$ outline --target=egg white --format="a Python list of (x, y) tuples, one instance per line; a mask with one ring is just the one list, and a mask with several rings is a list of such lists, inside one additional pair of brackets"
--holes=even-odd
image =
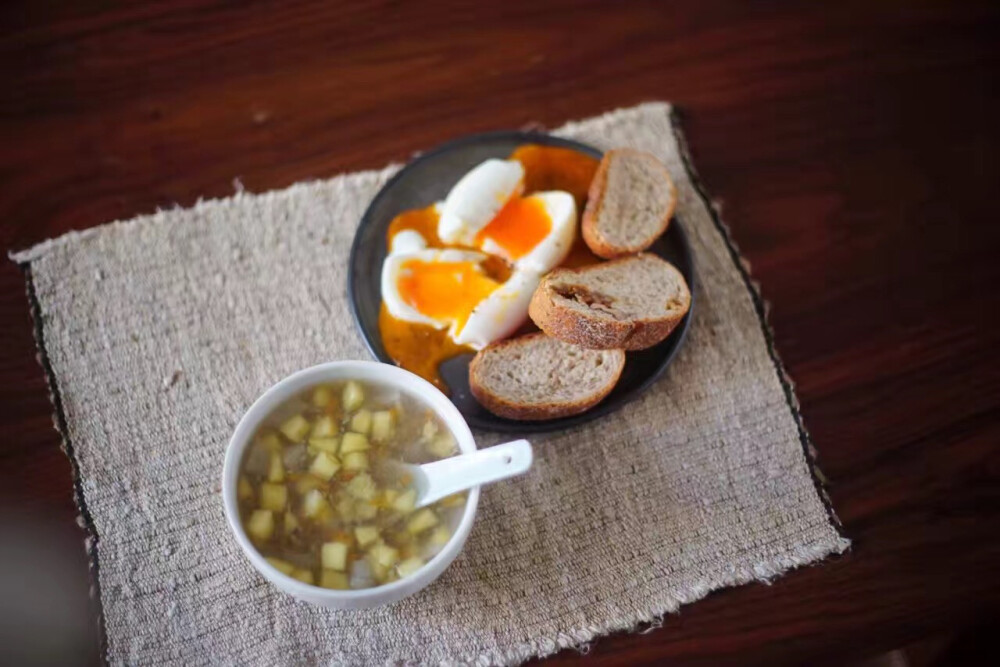
[(541, 275), (531, 271), (515, 271), (508, 280), (482, 300), (473, 310), (461, 331), (453, 338), (457, 343), (469, 345), (478, 350), (495, 341), (508, 337), (518, 329), (527, 319), (529, 302), (540, 281)]
[(437, 234), (445, 243), (471, 246), (480, 230), (488, 224), (512, 197), (521, 193), (524, 186), (524, 169), (520, 162), (513, 160), (488, 159), (464, 175), (450, 191), (441, 208)]

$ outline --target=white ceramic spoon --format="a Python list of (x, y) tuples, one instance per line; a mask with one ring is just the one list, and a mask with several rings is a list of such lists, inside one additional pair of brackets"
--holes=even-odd
[(397, 464), (411, 476), (417, 493), (416, 508), (422, 507), (433, 503), (445, 497), (476, 486), (494, 482), (524, 473), (532, 466), (533, 452), (529, 442), (523, 439), (421, 465)]

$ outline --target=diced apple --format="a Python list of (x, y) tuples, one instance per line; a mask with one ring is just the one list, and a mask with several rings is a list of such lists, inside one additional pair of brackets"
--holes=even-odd
[(253, 511), (246, 525), (246, 529), (251, 538), (260, 542), (264, 542), (268, 540), (272, 537), (274, 530), (274, 517), (272, 511), (259, 509)]
[(367, 435), (371, 431), (372, 423), (372, 413), (366, 409), (361, 409), (353, 415), (350, 424), (350, 428), (353, 432)]
[(368, 454), (365, 452), (352, 452), (343, 456), (343, 465), (346, 470), (365, 470), (369, 468), (369, 463)]
[(378, 529), (374, 526), (359, 526), (355, 528), (355, 537), (359, 547), (364, 548), (373, 543), (378, 539), (379, 534)]
[(263, 509), (270, 510), (274, 512), (283, 512), (287, 503), (287, 489), (283, 484), (265, 482), (260, 485), (260, 505)]
[(455, 453), (456, 448), (456, 444), (454, 439), (450, 433), (442, 432), (433, 437), (427, 445), (427, 450), (433, 455), (439, 458), (445, 458), (450, 456)]
[(384, 568), (390, 568), (398, 561), (399, 555), (398, 550), (382, 542), (378, 542), (369, 550), (369, 555), (374, 563)]
[(284, 574), (291, 575), (296, 568), (292, 563), (278, 558), (266, 557), (265, 560), (274, 567)]
[(308, 441), (308, 446), (316, 452), (325, 452), (331, 454), (337, 454), (339, 447), (339, 438), (332, 436), (326, 437), (311, 437)]
[(341, 590), (345, 590), (349, 589), (349, 579), (347, 573), (324, 569), (321, 574), (320, 581), (320, 586), (324, 588)]
[(429, 419), (422, 427), (422, 437), (425, 441), (429, 441), (438, 433), (439, 429), (437, 425), (434, 421)]
[(350, 498), (344, 495), (337, 503), (335, 509), (335, 513), (340, 520), (346, 522), (350, 522), (354, 520), (355, 516), (355, 502)]
[(295, 482), (295, 489), (300, 496), (304, 496), (313, 490), (322, 488), (324, 485), (323, 481), (311, 475), (304, 475), (303, 477)]
[(312, 438), (328, 438), (338, 435), (338, 427), (332, 416), (323, 416), (315, 422), (312, 428), (311, 435)]
[(410, 488), (398, 494), (391, 506), (398, 511), (405, 513), (411, 512), (415, 508), (416, 498), (416, 489)]
[(255, 495), (253, 487), (249, 480), (244, 476), (240, 476), (238, 482), (238, 499), (242, 501), (254, 501)]
[(451, 539), (451, 533), (447, 526), (439, 525), (433, 531), (427, 541), (432, 545), (437, 546), (443, 546)]
[(282, 442), (280, 437), (277, 432), (269, 428), (259, 432), (256, 439), (259, 445), (268, 451), (279, 451), (282, 447)]
[(298, 568), (293, 571), (290, 576), (302, 582), (313, 586), (315, 582), (313, 572), (304, 568)]
[(302, 415), (298, 414), (288, 419), (281, 425), (279, 429), (284, 436), (293, 443), (297, 443), (303, 441), (311, 429), (309, 421)]
[(355, 381), (349, 381), (345, 386), (343, 392), (342, 401), (344, 410), (349, 411), (353, 411), (361, 407), (364, 401), (364, 392), (360, 384)]
[(439, 501), (438, 505), (444, 508), (460, 507), (465, 504), (466, 498), (465, 493), (457, 493), (446, 497)]
[(329, 504), (322, 492), (317, 489), (313, 489), (307, 493), (303, 500), (302, 506), (303, 512), (306, 516), (314, 520), (322, 518), (330, 509)]
[(423, 567), (424, 561), (418, 557), (411, 557), (399, 563), (396, 569), (400, 579), (411, 575)]
[(342, 542), (325, 542), (321, 549), (321, 561), (323, 568), (331, 570), (343, 571), (347, 568), (348, 545)]
[(286, 535), (290, 535), (298, 529), (299, 525), (298, 519), (289, 511), (285, 511), (283, 526)]
[(312, 394), (312, 404), (317, 407), (322, 408), (327, 407), (332, 401), (334, 397), (332, 389), (328, 386), (322, 385), (315, 388)]
[(384, 443), (391, 439), (394, 433), (395, 425), (394, 413), (389, 410), (383, 410), (372, 413), (371, 436), (372, 440), (380, 443)]
[(320, 452), (313, 461), (310, 467), (309, 472), (313, 475), (324, 480), (330, 480), (333, 476), (340, 468), (340, 462), (333, 456), (325, 452)]
[(370, 503), (364, 501), (360, 501), (355, 504), (355, 510), (356, 518), (360, 520), (370, 520), (375, 519), (378, 513), (378, 508)]
[(278, 483), (284, 482), (285, 476), (285, 470), (280, 452), (276, 451), (272, 451), (270, 455), (268, 471), (268, 481)]
[(407, 529), (411, 534), (416, 535), (438, 524), (439, 520), (434, 512), (428, 508), (424, 508), (415, 513), (407, 524)]
[(368, 473), (362, 473), (357, 475), (347, 483), (346, 490), (348, 494), (357, 499), (367, 501), (372, 500), (375, 496), (377, 489), (374, 481)]
[(345, 455), (349, 453), (358, 452), (364, 452), (370, 450), (370, 444), (367, 436), (360, 433), (352, 432), (347, 432), (343, 436), (340, 447), (340, 451), (341, 455)]

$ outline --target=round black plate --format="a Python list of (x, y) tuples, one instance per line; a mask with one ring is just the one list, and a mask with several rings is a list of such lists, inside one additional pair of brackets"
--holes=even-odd
[[(378, 327), (378, 318), (381, 301), (380, 286), (381, 267), (387, 252), (385, 239), (388, 226), (395, 216), (407, 209), (420, 208), (443, 199), (454, 184), (470, 169), (488, 158), (506, 158), (519, 146), (532, 143), (573, 149), (600, 159), (602, 151), (574, 141), (538, 133), (508, 131), (473, 135), (450, 142), (417, 157), (397, 173), (377, 194), (362, 217), (351, 249), (348, 284), (352, 312), (367, 347), (379, 361), (393, 363), (383, 347)], [(590, 410), (579, 415), (544, 421), (515, 421), (496, 416), (484, 409), (470, 393), (467, 368), (472, 354), (463, 355), (444, 362), (438, 370), (450, 390), (451, 399), (472, 427), (497, 431), (527, 433), (562, 429), (591, 420), (617, 409), (636, 396), (661, 375), (682, 343), (690, 321), (690, 312), (665, 341), (649, 349), (629, 353), (620, 381), (606, 399)], [(680, 221), (675, 216), (664, 235), (649, 250), (673, 263), (693, 287), (691, 252)]]

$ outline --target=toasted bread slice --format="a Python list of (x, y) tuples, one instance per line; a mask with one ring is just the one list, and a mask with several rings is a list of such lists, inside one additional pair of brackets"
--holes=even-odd
[(674, 265), (654, 255), (645, 253), (575, 269), (557, 269), (546, 276), (535, 291), (529, 306), (529, 315), (538, 327), (551, 336), (586, 348), (638, 350), (650, 347), (665, 339), (690, 309), (691, 294), (684, 278)]
[(656, 157), (648, 153), (631, 149), (613, 149), (605, 153), (590, 187), (588, 201), (582, 220), (582, 235), (588, 247), (598, 256), (609, 259), (637, 253), (646, 249), (665, 232), (676, 205), (677, 193), (668, 171)]
[(621, 350), (587, 350), (558, 340), (539, 332), (492, 344), (477, 353), (469, 367), (470, 388), (475, 398), (490, 412), (506, 418), (522, 420), (542, 420), (568, 416), (586, 411), (604, 399), (617, 383), (625, 363), (625, 353)]

